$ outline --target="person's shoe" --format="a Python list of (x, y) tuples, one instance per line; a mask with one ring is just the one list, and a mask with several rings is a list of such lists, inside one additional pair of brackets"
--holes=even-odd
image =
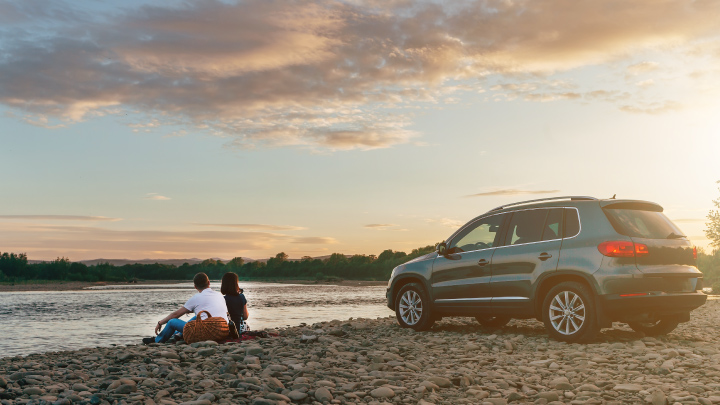
[(142, 339), (143, 344), (147, 345), (152, 343), (156, 343), (156, 342), (154, 337), (147, 337)]

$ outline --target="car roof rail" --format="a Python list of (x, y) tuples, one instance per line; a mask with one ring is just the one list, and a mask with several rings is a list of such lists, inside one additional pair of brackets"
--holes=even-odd
[(521, 205), (531, 203), (548, 201), (561, 200), (582, 201), (594, 200), (598, 200), (597, 198), (589, 196), (561, 196), (557, 197), (553, 197), (537, 199), (529, 200), (518, 202), (506, 204), (499, 206), (486, 212), (491, 212), (501, 210), (513, 206)]

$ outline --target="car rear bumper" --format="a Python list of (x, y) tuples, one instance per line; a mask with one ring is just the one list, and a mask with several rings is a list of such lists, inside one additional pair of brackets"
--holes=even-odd
[(616, 294), (600, 296), (600, 301), (606, 315), (612, 320), (619, 320), (630, 319), (639, 315), (650, 315), (655, 317), (660, 316), (687, 313), (703, 305), (707, 301), (707, 296), (701, 292), (672, 293), (656, 292), (645, 295), (634, 295), (630, 294), (622, 295)]
[(395, 310), (394, 309), (394, 303), (391, 296), (390, 291), (391, 293), (391, 288), (387, 288), (386, 293), (387, 304), (388, 308)]

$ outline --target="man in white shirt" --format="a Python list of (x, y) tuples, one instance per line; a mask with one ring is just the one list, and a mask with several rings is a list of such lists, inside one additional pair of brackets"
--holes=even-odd
[[(143, 338), (143, 344), (156, 343), (164, 343), (176, 333), (182, 333), (184, 327), (186, 323), (178, 318), (183, 315), (192, 312), (197, 315), (202, 311), (208, 311), (212, 317), (221, 317), (227, 321), (227, 309), (225, 300), (222, 294), (211, 289), (208, 277), (205, 273), (197, 273), (193, 279), (195, 288), (199, 292), (193, 296), (181, 307), (158, 322), (155, 329), (156, 337)], [(202, 314), (200, 319), (206, 319), (208, 315)], [(161, 330), (163, 324), (167, 324), (165, 328)], [(190, 321), (194, 320), (197, 317), (192, 317)]]

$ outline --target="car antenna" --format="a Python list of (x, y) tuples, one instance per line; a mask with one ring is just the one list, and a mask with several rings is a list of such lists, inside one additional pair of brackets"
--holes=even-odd
[(612, 199), (616, 199), (616, 194), (615, 194), (610, 198)]

